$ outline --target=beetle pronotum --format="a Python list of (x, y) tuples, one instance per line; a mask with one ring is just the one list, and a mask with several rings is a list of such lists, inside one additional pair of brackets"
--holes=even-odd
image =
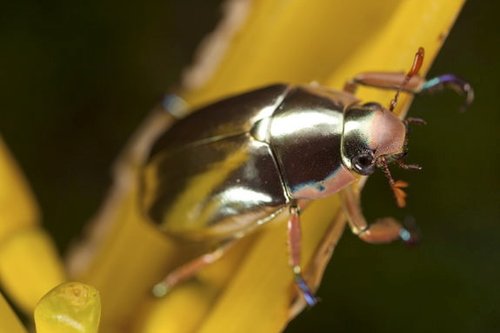
[[(201, 268), (220, 258), (235, 241), (281, 214), (289, 214), (288, 235), (290, 263), (297, 285), (309, 305), (315, 305), (316, 299), (303, 277), (300, 261), (300, 210), (313, 200), (339, 192), (352, 231), (367, 243), (384, 243), (399, 239), (412, 241), (412, 234), (393, 218), (380, 219), (369, 225), (362, 214), (358, 195), (348, 186), (361, 176), (371, 174), (379, 167), (387, 177), (400, 207), (405, 205), (404, 181), (393, 181), (388, 165), (391, 161), (406, 169), (419, 169), (417, 165), (405, 164), (407, 125), (424, 122), (413, 117), (402, 121), (392, 112), (397, 102), (400, 91), (416, 94), (449, 86), (466, 95), (466, 104), (471, 104), (474, 92), (469, 84), (453, 75), (443, 75), (427, 81), (417, 74), (423, 62), (424, 51), (420, 48), (408, 73), (384, 73), (370, 72), (359, 74), (347, 83), (342, 92), (315, 85), (298, 85), (276, 84), (228, 98), (208, 105), (180, 119), (175, 109), (165, 109), (179, 120), (155, 142), (142, 174), (142, 204), (148, 216), (168, 235), (190, 241), (206, 243), (216, 249), (183, 265), (172, 272), (153, 289), (157, 296), (164, 295), (178, 283), (192, 276)], [(396, 90), (396, 94), (387, 109), (376, 102), (362, 103), (354, 95), (357, 85)]]

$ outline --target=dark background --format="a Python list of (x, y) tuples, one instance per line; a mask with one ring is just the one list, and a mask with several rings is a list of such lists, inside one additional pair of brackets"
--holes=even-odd
[[(466, 114), (456, 112), (462, 100), (450, 92), (417, 98), (410, 111), (411, 115), (424, 117), (430, 125), (413, 130), (411, 135), (409, 160), (424, 165), (422, 173), (400, 172), (395, 176), (410, 181), (408, 208), (397, 210), (385, 180), (380, 174), (372, 177), (363, 195), (366, 214), (372, 218), (389, 215), (414, 217), (422, 231), (424, 241), (416, 248), (407, 248), (399, 244), (380, 246), (367, 245), (347, 232), (338, 246), (319, 293), (322, 302), (296, 319), (287, 332), (498, 332), (500, 328), (500, 226), (499, 135), (500, 111), (498, 105), (500, 73), (498, 55), (500, 44), (498, 24), (499, 5), (491, 1), (468, 1), (429, 76), (451, 71), (467, 78), (475, 87), (477, 100)], [(55, 237), (62, 252), (96, 210), (110, 182), (110, 165), (136, 126), (165, 91), (178, 79), (181, 69), (189, 63), (194, 49), (203, 35), (213, 27), (220, 14), (216, 0), (122, 2), (117, 0), (102, 1), (94, 0), (75, 2), (57, 1), (16, 0), (0, 6), (0, 131), (29, 178), (43, 210), (45, 226)]]

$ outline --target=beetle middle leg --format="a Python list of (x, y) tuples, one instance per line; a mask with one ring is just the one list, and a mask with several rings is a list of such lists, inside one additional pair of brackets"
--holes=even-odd
[(353, 233), (365, 242), (377, 244), (391, 242), (395, 240), (400, 239), (407, 243), (413, 243), (416, 239), (416, 235), (406, 228), (393, 218), (387, 217), (380, 219), (369, 225), (363, 215), (361, 210), (359, 194), (350, 186), (340, 192), (339, 191), (342, 201), (343, 207), (348, 219), (348, 223)]
[(303, 277), (302, 272), (302, 268), (300, 264), (301, 246), (301, 237), (300, 214), (297, 203), (293, 203), (290, 207), (290, 217), (288, 223), (288, 236), (289, 258), (289, 262), (293, 272), (296, 285), (301, 291), (305, 300), (310, 307), (317, 303), (317, 299), (315, 298), (314, 294)]
[(180, 283), (191, 278), (199, 272), (203, 268), (219, 260), (226, 252), (231, 247), (236, 243), (236, 239), (231, 239), (219, 246), (213, 251), (202, 255), (188, 262), (177, 268), (166, 276), (163, 280), (154, 286), (152, 292), (155, 297), (163, 297), (173, 288)]

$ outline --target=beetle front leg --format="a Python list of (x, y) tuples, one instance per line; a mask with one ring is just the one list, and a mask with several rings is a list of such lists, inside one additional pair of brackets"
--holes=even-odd
[(290, 217), (288, 223), (288, 236), (289, 258), (289, 262), (293, 272), (296, 285), (299, 288), (303, 295), (305, 300), (310, 307), (317, 303), (317, 299), (315, 298), (314, 294), (303, 277), (300, 263), (301, 251), (301, 236), (300, 213), (299, 209), (296, 203), (293, 203), (290, 207)]
[(366, 242), (375, 244), (388, 243), (398, 239), (400, 239), (406, 243), (413, 243), (416, 239), (416, 235), (404, 227), (393, 218), (389, 217), (382, 218), (369, 225), (363, 215), (361, 209), (359, 196), (351, 186), (350, 186), (340, 192), (341, 197), (344, 210), (347, 216), (348, 223), (353, 233), (357, 235), (361, 239)]
[(355, 94), (359, 85), (364, 86), (382, 89), (395, 90), (402, 89), (402, 91), (413, 93), (417, 93), (421, 91), (421, 87), (426, 83), (425, 79), (418, 75), (413, 75), (403, 87), (401, 87), (402, 83), (405, 82), (406, 74), (401, 72), (365, 72), (357, 75), (346, 83), (343, 90), (352, 94)]
[(396, 90), (401, 90), (409, 93), (416, 94), (424, 92), (430, 92), (446, 88), (450, 88), (461, 95), (465, 96), (465, 107), (469, 106), (472, 102), (474, 98), (474, 92), (472, 86), (464, 80), (452, 74), (444, 74), (428, 80), (426, 80), (417, 74), (412, 75), (406, 82), (407, 74), (400, 72), (365, 72), (357, 75), (346, 83), (343, 90), (354, 95), (359, 85), (381, 89)]

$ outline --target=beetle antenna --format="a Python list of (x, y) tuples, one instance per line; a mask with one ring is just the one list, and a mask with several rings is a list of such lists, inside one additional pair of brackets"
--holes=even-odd
[(395, 161), (396, 164), (403, 169), (408, 170), (415, 170), (419, 171), (423, 169), (422, 168), (420, 165), (416, 164), (407, 164), (402, 160), (400, 159)]
[(406, 194), (404, 188), (408, 187), (408, 183), (404, 181), (400, 180), (395, 181), (392, 176), (388, 167), (387, 162), (384, 157), (379, 157), (377, 161), (377, 166), (382, 169), (384, 174), (388, 180), (392, 190), (395, 196), (398, 207), (403, 208), (406, 204)]
[(424, 57), (425, 52), (423, 47), (419, 47), (419, 48), (415, 55), (412, 66), (406, 75), (402, 83), (396, 92), (395, 97), (391, 100), (390, 104), (389, 109), (392, 112), (395, 108), (397, 104), (399, 96), (402, 90), (408, 83), (413, 76), (417, 75), (423, 63)]
[(407, 118), (403, 120), (403, 122), (408, 129), (411, 124), (422, 125), (426, 125), (427, 123), (424, 119), (415, 117), (407, 117)]

